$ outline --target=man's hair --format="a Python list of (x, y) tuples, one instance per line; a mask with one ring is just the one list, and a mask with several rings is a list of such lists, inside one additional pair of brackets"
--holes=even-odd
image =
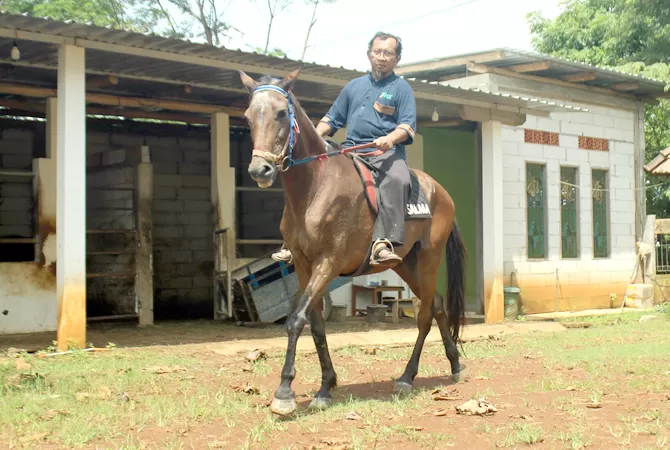
[(392, 34), (379, 31), (381, 32), (377, 32), (369, 42), (368, 51), (371, 51), (373, 43), (376, 39), (385, 40), (389, 38), (395, 39), (397, 44), (396, 47), (396, 55), (399, 59), (401, 57), (402, 49), (402, 42), (399, 37)]

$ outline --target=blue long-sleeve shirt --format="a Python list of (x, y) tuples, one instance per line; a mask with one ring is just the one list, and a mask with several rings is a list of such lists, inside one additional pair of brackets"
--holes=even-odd
[(407, 139), (394, 146), (396, 152), (406, 159), (405, 145), (412, 144), (416, 128), (416, 100), (410, 85), (403, 79), (393, 73), (384, 79), (377, 81), (369, 74), (351, 80), (342, 90), (328, 112), (321, 121), (327, 123), (331, 128), (330, 136), (343, 127), (347, 127), (346, 139), (354, 145), (369, 143), (380, 137), (385, 136), (397, 129), (403, 129), (407, 134)]

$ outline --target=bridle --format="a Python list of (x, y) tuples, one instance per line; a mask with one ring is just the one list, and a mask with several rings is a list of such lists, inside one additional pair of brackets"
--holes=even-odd
[[(286, 90), (274, 85), (260, 85), (253, 90), (252, 97), (256, 92), (267, 91), (273, 91), (279, 93), (287, 99), (288, 104), (289, 130), (289, 135), (283, 147), (282, 152), (278, 155), (268, 151), (254, 148), (252, 151), (252, 156), (261, 157), (269, 163), (274, 164), (280, 171), (284, 172), (293, 166), (310, 162), (317, 160), (322, 161), (333, 156), (339, 155), (366, 149), (375, 148), (375, 144), (371, 143), (363, 144), (310, 156), (295, 160), (291, 157), (296, 143), (296, 137), (300, 132), (295, 112), (295, 107), (289, 94)], [(381, 150), (365, 152), (367, 156), (378, 156), (385, 152)]]
[(296, 137), (300, 132), (296, 117), (293, 103), (291, 97), (287, 91), (277, 86), (271, 85), (261, 85), (255, 88), (253, 94), (262, 91), (272, 91), (277, 92), (284, 96), (288, 102), (289, 134), (281, 153), (277, 155), (271, 152), (254, 148), (252, 152), (252, 156), (257, 156), (263, 158), (268, 162), (277, 166), (279, 170), (286, 171), (297, 162), (291, 158), (296, 141)]

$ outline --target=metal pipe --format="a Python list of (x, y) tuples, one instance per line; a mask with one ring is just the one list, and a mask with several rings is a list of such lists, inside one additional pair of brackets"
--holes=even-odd
[(34, 172), (26, 171), (12, 171), (2, 170), (4, 171), (0, 171), (0, 176), (15, 176), (28, 177), (32, 177), (36, 176)]
[(242, 245), (263, 245), (282, 244), (284, 240), (278, 239), (237, 239), (236, 243)]

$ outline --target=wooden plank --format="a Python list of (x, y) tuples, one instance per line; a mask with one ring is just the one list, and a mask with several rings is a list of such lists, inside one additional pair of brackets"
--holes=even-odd
[(658, 217), (655, 221), (655, 234), (670, 234), (670, 219), (658, 219)]
[(615, 83), (609, 86), (612, 89), (619, 91), (627, 91), (639, 89), (640, 87), (639, 83), (635, 82), (627, 82), (623, 83)]
[(469, 63), (482, 63), (504, 59), (504, 52), (500, 51), (496, 51), (494, 52), (488, 52), (477, 55), (473, 55), (453, 58), (446, 58), (435, 61), (405, 65), (406, 66), (397, 67), (395, 71), (399, 75), (404, 75), (410, 73), (441, 69), (459, 66)]
[(153, 165), (149, 162), (143, 162), (138, 165), (136, 172), (135, 207), (137, 230), (137, 240), (135, 262), (136, 277), (135, 282), (135, 293), (137, 297), (139, 306), (139, 326), (154, 325), (154, 294), (153, 277), (154, 273), (153, 266), (153, 223), (152, 210), (153, 188)]
[[(466, 66), (468, 72), (479, 73), (479, 74), (486, 73), (490, 73), (494, 71), (494, 68), (485, 65), (472, 62), (468, 62)], [(511, 72), (509, 73), (515, 73), (513, 72), (509, 71)]]
[(550, 63), (547, 61), (543, 61), (537, 62), (516, 65), (508, 67), (508, 69), (512, 70), (519, 73), (531, 72), (544, 71), (550, 69)]
[(562, 76), (560, 79), (564, 81), (576, 83), (595, 80), (597, 77), (596, 73), (592, 72), (581, 72)]

